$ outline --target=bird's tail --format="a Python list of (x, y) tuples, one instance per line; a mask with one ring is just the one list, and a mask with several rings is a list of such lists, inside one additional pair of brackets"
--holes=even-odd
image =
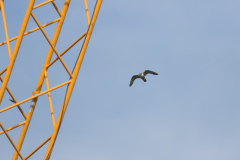
[(146, 78), (143, 78), (143, 81), (146, 82), (147, 81)]

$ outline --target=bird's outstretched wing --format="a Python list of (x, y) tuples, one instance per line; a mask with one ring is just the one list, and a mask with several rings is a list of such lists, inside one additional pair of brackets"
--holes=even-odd
[(144, 76), (145, 76), (150, 73), (154, 75), (158, 75), (158, 73), (148, 70), (146, 70), (143, 72)]
[(130, 83), (129, 87), (130, 86), (131, 86), (136, 78), (140, 78), (139, 75), (134, 75), (131, 80)]

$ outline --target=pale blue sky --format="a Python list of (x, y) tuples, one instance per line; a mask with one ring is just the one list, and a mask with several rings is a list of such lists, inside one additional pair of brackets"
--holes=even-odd
[[(240, 11), (240, 2), (236, 0), (204, 0), (198, 1), (182, 0), (153, 0), (149, 1), (137, 0), (110, 1), (104, 0), (70, 101), (66, 114), (55, 145), (51, 159), (56, 160), (74, 159), (79, 160), (191, 160), (240, 160), (240, 149), (240, 100), (240, 76), (239, 72), (240, 56)], [(24, 38), (9, 84), (15, 94), (18, 101), (29, 96), (35, 88), (48, 49), (47, 44), (39, 31)], [(46, 97), (42, 97), (35, 111), (22, 151), (25, 156), (44, 140), (49, 137), (52, 129), (51, 122), (48, 105)], [(82, 34), (86, 28), (86, 20), (82, 1), (72, 0), (57, 47), (59, 52), (63, 50)], [(12, 30), (10, 37), (16, 36), (19, 30), (15, 25), (14, 20), (22, 21), (27, 2), (19, 1), (15, 3), (5, 1), (5, 11), (13, 9), (7, 16), (8, 25)], [(67, 75), (62, 68), (58, 66), (49, 70), (50, 84), (58, 84), (65, 80)], [(0, 159), (11, 159), (13, 151), (11, 146), (4, 135), (0, 135)], [(159, 76), (147, 75), (147, 82), (145, 83), (138, 79), (129, 87), (131, 76), (144, 71), (145, 69), (154, 70)], [(58, 16), (54, 11), (49, 16), (47, 5), (45, 13), (37, 9), (34, 13), (42, 24)], [(74, 48), (63, 58), (70, 68), (74, 65), (74, 61), (80, 49), (80, 44)], [(62, 102), (65, 88), (53, 93), (53, 104), (57, 105), (55, 113), (58, 114), (59, 108)], [(18, 117), (12, 122), (8, 114), (2, 114), (0, 120), (6, 127), (22, 121), (22, 117)], [(47, 147), (43, 148), (31, 158), (42, 160)], [(0, 70), (5, 67), (7, 57), (0, 53)], [(20, 128), (8, 133), (17, 141)], [(2, 23), (0, 18), (0, 41), (5, 41)], [(44, 28), (50, 37), (55, 26)], [(6, 96), (1, 108), (11, 104)], [(89, 7), (91, 12), (95, 1), (89, 1)], [(31, 29), (36, 26), (32, 20), (27, 29)], [(24, 111), (28, 110), (30, 102), (23, 105)], [(17, 109), (13, 109), (9, 114), (14, 115), (18, 113)], [(60, 7), (63, 0), (56, 0), (56, 2)], [(5, 54), (6, 48), (0, 48), (0, 52)]]

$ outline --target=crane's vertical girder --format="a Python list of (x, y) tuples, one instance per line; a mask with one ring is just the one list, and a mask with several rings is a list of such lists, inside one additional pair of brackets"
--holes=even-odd
[(48, 160), (49, 159), (52, 152), (53, 147), (60, 127), (63, 119), (63, 117), (66, 111), (67, 106), (71, 96), (79, 71), (85, 54), (90, 38), (96, 21), (98, 13), (99, 12), (102, 1), (97, 1), (93, 15), (85, 38), (80, 53), (73, 71), (72, 76), (73, 77), (71, 83), (68, 84), (68, 89), (67, 87), (66, 95), (61, 108), (56, 125), (51, 138), (47, 151), (44, 159)]
[[(14, 47), (12, 55), (9, 52), (10, 56), (10, 61), (5, 74), (4, 79), (1, 86), (0, 91), (0, 105), (2, 100), (2, 99), (4, 95), (8, 82), (13, 68), (15, 61), (17, 57), (18, 52), (23, 38), (25, 30), (26, 30), (27, 24), (29, 20), (30, 16), (30, 14), (32, 11), (35, 0), (30, 0), (25, 16), (19, 33), (18, 37), (16, 41), (15, 47)], [(3, 9), (3, 5), (3, 0), (1, 0), (1, 8)], [(2, 11), (2, 12), (4, 16), (4, 10), (3, 10)], [(6, 29), (5, 32), (7, 35)], [(8, 43), (9, 45), (9, 42)]]
[[(8, 111), (13, 108), (17, 107), (21, 114), (24, 119), (24, 121), (18, 124), (8, 128), (5, 128), (3, 123), (0, 120), (0, 128), (3, 130), (0, 132), (0, 136), (5, 134), (7, 138), (10, 142), (15, 150), (12, 159), (16, 160), (20, 157), (22, 159), (28, 159), (43, 146), (48, 143), (48, 147), (44, 159), (48, 160), (50, 157), (64, 116), (80, 69), (92, 32), (103, 0), (96, 0), (95, 7), (92, 14), (92, 18), (90, 19), (87, 2), (87, 0), (84, 0), (84, 5), (86, 13), (87, 21), (88, 26), (86, 31), (76, 40), (60, 54), (57, 52), (56, 46), (69, 6), (71, 0), (65, 0), (61, 13), (53, 0), (48, 0), (40, 4), (34, 6), (35, 0), (29, 0), (28, 7), (20, 30), (18, 36), (9, 39), (8, 34), (7, 25), (5, 17), (5, 13), (4, 9), (3, 0), (0, 0), (0, 12), (2, 13), (4, 29), (5, 31), (6, 41), (0, 43), (0, 47), (5, 44), (7, 44), (8, 53), (9, 57), (9, 63), (7, 67), (0, 71), (0, 81), (2, 82), (0, 90), (0, 105), (5, 95), (3, 94), (7, 91), (11, 98), (14, 104), (3, 108), (0, 106), (0, 114)], [(8, 84), (21, 44), (22, 40), (24, 36), (36, 31), (40, 30), (43, 35), (50, 46), (44, 63), (40, 75), (36, 88), (32, 93), (32, 96), (17, 102), (16, 98), (9, 88)], [(21, 153), (21, 149), (32, 118), (36, 106), (40, 96), (45, 95), (43, 94), (48, 94), (48, 98), (51, 115), (53, 130), (52, 134), (36, 148), (31, 151), (28, 155), (24, 157)], [(67, 73), (69, 77), (69, 80), (62, 83), (53, 87), (50, 87), (48, 79), (48, 69), (55, 64), (55, 62), (59, 60)], [(37, 18), (33, 13), (33, 10), (50, 3), (51, 3), (55, 9), (59, 16), (60, 17), (56, 19), (43, 25), (41, 25)], [(64, 87), (62, 86), (67, 86), (66, 94), (64, 99), (56, 122), (54, 117), (53, 110), (53, 106), (51, 96), (51, 91)], [(62, 56), (68, 52), (71, 48), (81, 40), (83, 40), (82, 46), (74, 67), (72, 73), (68, 68), (64, 61), (63, 62)], [(23, 125), (17, 144), (17, 146), (14, 142), (8, 132)], [(57, 24), (52, 40), (49, 39), (43, 28), (57, 22)], [(25, 31), (30, 17), (32, 17), (38, 27), (29, 31)], [(26, 114), (22, 109), (21, 105), (29, 101), (33, 101), (31, 103), (30, 109)], [(16, 40), (16, 42), (12, 53), (11, 54), (10, 42)], [(44, 81), (46, 85), (47, 90), (41, 92)], [(57, 55), (55, 59), (53, 59), (53, 54)], [(3, 74), (5, 74), (3, 78), (2, 77)]]

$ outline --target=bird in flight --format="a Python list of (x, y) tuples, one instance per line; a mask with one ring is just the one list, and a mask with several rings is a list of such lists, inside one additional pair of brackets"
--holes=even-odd
[(135, 79), (140, 78), (145, 82), (147, 81), (145, 77), (146, 75), (150, 73), (150, 74), (157, 75), (159, 74), (152, 71), (148, 70), (143, 71), (145, 72), (138, 74), (140, 75), (133, 75), (131, 81), (130, 80), (130, 85), (129, 86), (131, 87)]

